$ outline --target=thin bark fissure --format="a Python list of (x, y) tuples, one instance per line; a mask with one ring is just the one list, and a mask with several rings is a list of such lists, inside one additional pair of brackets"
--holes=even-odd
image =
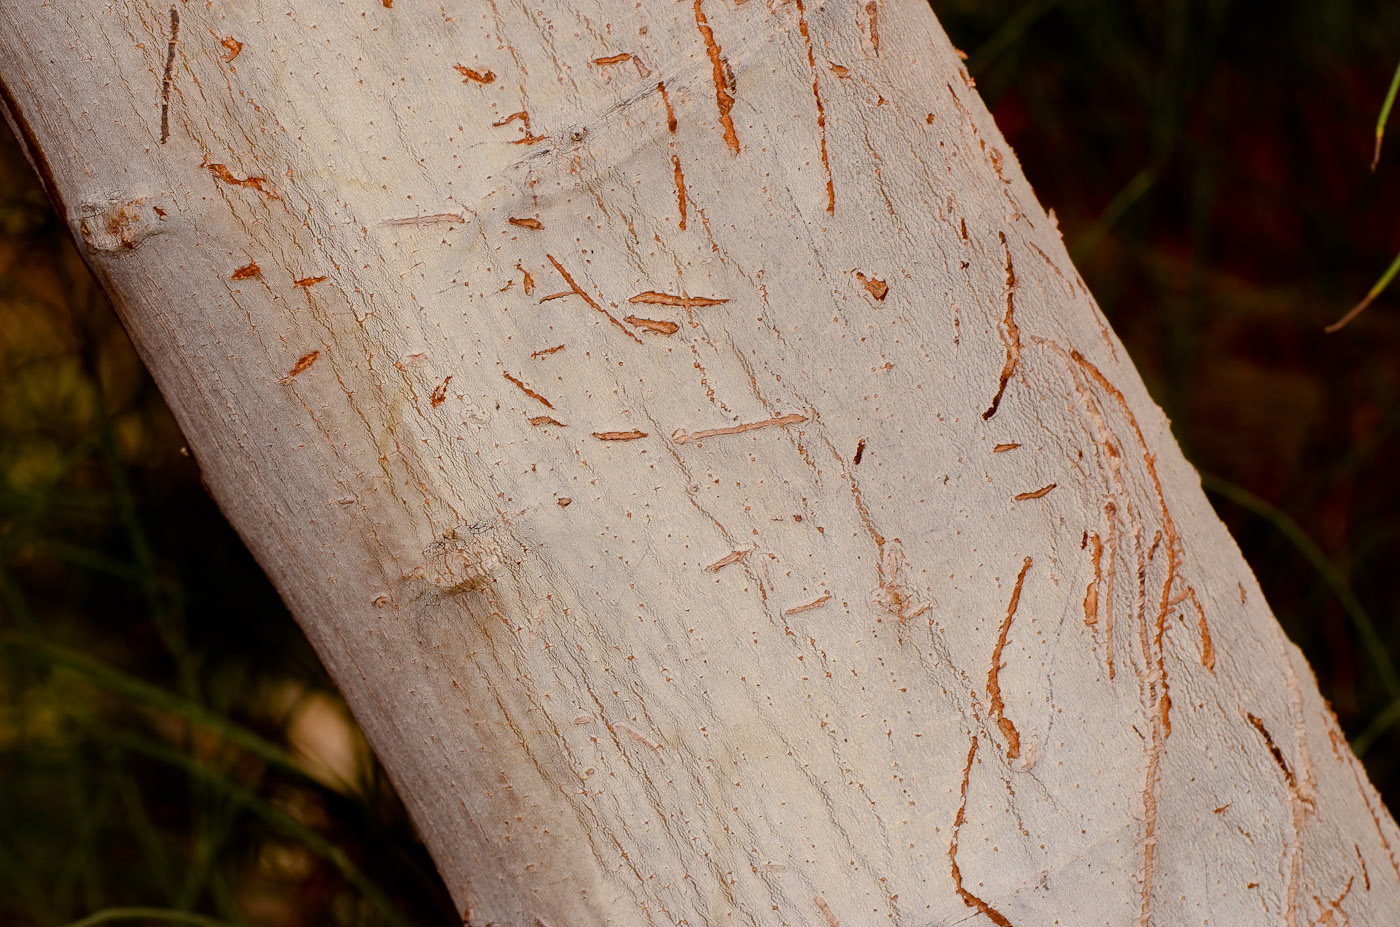
[(702, 0), (694, 0), (694, 16), (712, 66), (712, 77), (715, 88), (716, 102), (725, 141), (735, 155), (740, 152), (740, 143), (730, 114), (736, 100), (730, 89), (729, 66), (715, 37), (702, 8)]
[(170, 32), (162, 81), (161, 102), (161, 128), (160, 143), (165, 144), (169, 137), (169, 107), (172, 88), (173, 74), (180, 23), (180, 15), (177, 7), (173, 5), (169, 9)]
[(966, 818), (967, 795), (972, 767), (976, 756), (978, 741), (975, 733), (968, 753), (962, 776), (960, 790), (960, 803), (954, 820), (948, 853), (952, 879), (957, 893), (966, 906), (979, 912), (987, 917), (998, 927), (1014, 927), (1007, 919), (987, 902), (969, 890), (964, 886), (962, 873), (957, 860), (957, 855), (960, 832)]
[(1005, 708), (1000, 685), (999, 674), (1002, 667), (1002, 655), (1019, 603), (1025, 578), (1033, 563), (1032, 557), (1026, 556), (1016, 580), (1006, 615), (1000, 627), (987, 678), (986, 688), (990, 701), (990, 710), (1007, 743), (1007, 760), (1016, 759), (1020, 754), (1020, 736), (1014, 723), (1005, 716)]
[(1005, 362), (999, 375), (997, 389), (989, 407), (982, 415), (983, 420), (990, 420), (997, 412), (1002, 401), (1008, 382), (1014, 374), (1020, 358), (1021, 350), (1020, 330), (1015, 320), (1014, 294), (1017, 287), (1017, 280), (1014, 270), (1010, 248), (1006, 235), (1002, 232), (1000, 238), (1005, 254), (1005, 311), (1001, 326), (1001, 336), (1006, 352)]
[[(546, 257), (556, 269), (569, 287), (569, 292), (583, 299), (587, 305), (603, 315), (615, 326), (622, 331), (637, 344), (643, 344), (640, 338), (577, 285), (573, 278), (558, 260), (549, 253)], [(562, 293), (543, 298), (541, 302), (568, 294)]]
[(818, 74), (812, 42), (809, 32), (803, 0), (795, 0), (798, 16), (799, 30), (805, 45), (811, 77), (812, 94), (815, 104), (820, 147), (820, 158), (826, 178), (827, 212), (834, 215), (835, 200), (834, 183), (828, 155), (825, 108), (821, 97)]

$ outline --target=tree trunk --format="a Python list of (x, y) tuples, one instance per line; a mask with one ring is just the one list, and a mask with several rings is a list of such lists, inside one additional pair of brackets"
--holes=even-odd
[(56, 0), (0, 8), (4, 108), (183, 426), (212, 492), (287, 599), (395, 780), (470, 925), (1140, 924), (1387, 923), (1400, 907), (1400, 832), (1373, 789), (1102, 315), (926, 4), (918, 0), (341, 2)]

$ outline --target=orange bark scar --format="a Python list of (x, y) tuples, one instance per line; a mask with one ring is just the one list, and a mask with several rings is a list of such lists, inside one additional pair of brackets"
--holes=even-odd
[(799, 414), (790, 414), (761, 421), (715, 429), (711, 429), (688, 433), (683, 429), (679, 429), (672, 434), (672, 439), (678, 444), (684, 444), (690, 441), (698, 441), (708, 438), (718, 436), (736, 434), (771, 426), (785, 426), (807, 421), (807, 417)]
[(619, 53), (614, 55), (593, 59), (592, 64), (599, 66), (604, 66), (618, 64), (629, 60), (633, 57), (630, 53)]
[(225, 36), (219, 44), (227, 50), (221, 57), (227, 63), (231, 63), (236, 59), (243, 49), (243, 43), (231, 36)]
[(298, 287), (309, 289), (310, 287), (325, 281), (329, 278), (324, 275), (301, 278), (294, 280), (294, 285)]
[(508, 220), (509, 224), (519, 227), (535, 230), (540, 230), (544, 228), (540, 220), (532, 217), (517, 218), (511, 216)]
[(207, 163), (203, 165), (219, 180), (229, 185), (241, 187), (249, 187), (270, 200), (278, 200), (282, 198), (274, 191), (264, 189), (264, 185), (270, 185), (270, 181), (265, 176), (249, 176), (241, 179), (235, 176), (226, 165), (218, 163)]
[(734, 128), (731, 112), (735, 99), (728, 84), (727, 72), (728, 66), (702, 9), (701, 0), (694, 0), (694, 11), (696, 22), (711, 62), (720, 122), (724, 130), (724, 139), (735, 154), (740, 153), (740, 143)]
[(597, 432), (592, 433), (592, 436), (599, 440), (610, 441), (630, 441), (642, 438), (647, 437), (647, 433), (635, 429), (630, 431), (619, 431)]
[(503, 371), (503, 377), (512, 383), (523, 392), (527, 395), (543, 404), (547, 407), (553, 409), (552, 403), (546, 398), (526, 385), (524, 382), (508, 373)]
[(528, 423), (533, 426), (551, 425), (561, 427), (567, 427), (565, 424), (549, 416), (536, 416), (528, 419)]
[(1020, 443), (1001, 443), (994, 446), (992, 453), (1003, 453), (1020, 447)]
[(814, 902), (824, 919), (827, 927), (840, 927), (839, 921), (835, 916), (825, 899), (820, 896), (815, 896)]
[(1090, 535), (1093, 547), (1092, 559), (1094, 574), (1094, 580), (1087, 586), (1083, 606), (1086, 626), (1092, 628), (1097, 624), (1098, 602), (1098, 592), (1102, 578), (1101, 565), (1101, 557), (1103, 550), (1103, 545), (1098, 534)]
[(1198, 628), (1200, 633), (1202, 650), (1201, 655), (1201, 664), (1213, 673), (1215, 668), (1215, 651), (1205, 615), (1193, 587), (1187, 587), (1187, 596), (1198, 614)]
[(1019, 360), (1021, 349), (1020, 332), (1014, 317), (1014, 294), (1017, 284), (1008, 243), (1004, 233), (1000, 233), (1000, 238), (1006, 253), (1006, 309), (1003, 321), (1002, 339), (1006, 350), (1006, 358), (1000, 374), (998, 387), (990, 406), (982, 415), (983, 420), (989, 420), (996, 412), (1003, 397), (1008, 381), (1014, 373)]
[(288, 383), (294, 378), (308, 369), (315, 363), (319, 356), (319, 350), (314, 350), (299, 358), (286, 376), (282, 378), (281, 382)]
[(249, 263), (236, 269), (231, 275), (231, 279), (236, 280), (242, 280), (256, 278), (261, 276), (261, 269), (255, 261), (250, 261)]
[(886, 281), (872, 277), (868, 277), (860, 271), (854, 273), (862, 285), (870, 294), (873, 298), (879, 301), (884, 301), (888, 294), (889, 288)]
[(675, 333), (679, 327), (677, 323), (664, 320), (656, 320), (639, 317), (635, 315), (627, 315), (623, 320), (637, 327), (663, 334), (670, 335)]
[(733, 551), (708, 566), (704, 567), (704, 571), (708, 573), (714, 573), (727, 566), (741, 561), (750, 551), (746, 549)]
[(808, 28), (803, 0), (796, 0), (796, 7), (798, 12), (799, 30), (805, 44), (812, 81), (812, 88), (817, 114), (817, 125), (819, 130), (820, 148), (820, 157), (826, 177), (827, 197), (828, 195), (827, 212), (834, 214), (835, 199), (833, 178), (828, 157), (825, 112), (819, 89), (818, 71), (815, 61), (813, 47)]
[(668, 94), (664, 81), (658, 82), (657, 87), (666, 110), (668, 131), (674, 135), (677, 130), (677, 119)]
[(680, 160), (677, 154), (672, 152), (673, 176), (677, 194), (679, 213), (679, 229), (685, 230), (687, 225), (687, 205), (685, 181)]
[(1052, 483), (1037, 490), (1019, 493), (1012, 497), (1014, 501), (1023, 501), (1037, 499), (1043, 497), (1057, 487), (1057, 483)]
[(1007, 754), (1008, 760), (1017, 758), (1020, 754), (1019, 735), (1013, 722), (1005, 717), (1003, 700), (999, 683), (999, 673), (1002, 666), (1001, 658), (1008, 634), (1018, 606), (1025, 577), (1033, 562), (1031, 557), (1027, 555), (1016, 581), (1006, 617), (1003, 621), (993, 653), (986, 686), (990, 700), (991, 712), (996, 719), (998, 726), (1008, 743)]
[(464, 76), (463, 84), (471, 81), (486, 85), (495, 81), (496, 76), (490, 69), (479, 71), (478, 71), (460, 64), (454, 65), (454, 69)]
[(523, 288), (527, 296), (533, 293), (535, 284), (532, 275), (526, 270), (518, 262), (516, 266), (521, 272), (523, 276)]
[(1009, 921), (985, 901), (964, 887), (960, 868), (956, 860), (960, 830), (966, 819), (967, 793), (970, 779), (970, 772), (975, 759), (978, 741), (974, 735), (965, 766), (960, 789), (960, 805), (956, 814), (948, 853), (952, 877), (956, 891), (966, 906), (980, 912), (991, 920), (998, 927), (1012, 927)]
[(561, 344), (552, 347), (532, 352), (531, 357), (536, 358), (549, 355), (564, 349), (565, 345)]
[(453, 377), (449, 374), (433, 391), (430, 398), (430, 404), (434, 409), (442, 405), (446, 399), (447, 388)]
[(635, 304), (664, 305), (684, 308), (705, 307), (723, 304), (728, 302), (728, 298), (716, 298), (681, 296), (653, 291), (645, 291), (630, 298), (629, 302)]
[(878, 25), (878, 13), (879, 13), (877, 0), (868, 0), (865, 8), (867, 15), (869, 27), (869, 33), (873, 49), (878, 56), (879, 53), (880, 37)]
[(786, 609), (782, 614), (785, 616), (790, 616), (821, 607), (831, 600), (832, 597), (830, 593), (826, 593), (813, 601)]
[[(546, 254), (547, 258), (561, 275), (572, 293), (583, 299), (590, 307), (606, 316), (610, 322), (626, 334), (638, 344), (642, 344), (641, 340), (619, 320), (600, 305), (577, 285), (571, 276), (553, 255)], [(549, 299), (555, 297), (545, 297)]]

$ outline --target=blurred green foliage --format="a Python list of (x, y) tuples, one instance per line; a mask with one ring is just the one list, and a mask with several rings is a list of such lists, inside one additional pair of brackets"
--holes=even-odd
[[(1400, 799), (1400, 604), (1388, 565), (1400, 558), (1400, 298), (1384, 296), (1345, 331), (1327, 337), (1321, 329), (1359, 299), (1400, 246), (1400, 145), (1389, 144), (1375, 175), (1368, 173), (1376, 116), (1400, 50), (1400, 6), (1392, 3), (1247, 3), (1242, 0), (933, 0), (1044, 204), (1054, 209), (1073, 256), (1198, 467), (1290, 636), (1305, 649), (1345, 728), (1392, 806)], [(0, 923), (24, 926), (79, 922), (326, 924), (457, 924), (458, 918), (397, 799), (295, 624), (204, 491), (172, 419), (11, 142), (0, 148)]]

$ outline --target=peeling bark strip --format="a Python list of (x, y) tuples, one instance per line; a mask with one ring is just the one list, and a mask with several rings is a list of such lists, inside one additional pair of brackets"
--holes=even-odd
[(678, 125), (676, 116), (669, 97), (664, 81), (657, 83), (657, 89), (663, 102), (667, 116), (667, 125), (669, 133), (673, 135), (676, 133)]
[(880, 37), (878, 25), (879, 10), (878, 7), (878, 0), (868, 0), (866, 6), (866, 10), (869, 27), (869, 34), (873, 49), (878, 56), (879, 53)]
[(430, 404), (434, 409), (442, 405), (446, 399), (447, 388), (453, 377), (449, 374), (433, 391), (430, 398)]
[(674, 334), (679, 328), (678, 324), (670, 321), (644, 318), (633, 315), (624, 316), (624, 321), (639, 328), (667, 335)]
[(314, 350), (299, 358), (286, 376), (282, 378), (281, 383), (289, 383), (296, 377), (307, 370), (315, 363), (319, 356), (319, 350)]
[[(610, 322), (625, 333), (634, 341), (639, 344), (643, 343), (638, 337), (620, 321), (600, 305), (577, 285), (571, 276), (564, 268), (552, 255), (546, 254), (547, 258), (561, 275), (573, 294), (583, 299), (590, 307), (606, 316)], [(543, 298), (541, 302), (551, 299), (564, 294), (557, 294)]]
[(536, 218), (530, 217), (519, 218), (515, 217), (509, 217), (508, 221), (510, 225), (535, 230), (542, 230), (544, 227), (540, 220)]
[(1001, 335), (1006, 351), (1006, 357), (999, 378), (998, 388), (989, 408), (983, 413), (982, 418), (988, 420), (995, 415), (1003, 397), (1008, 381), (1014, 373), (1019, 360), (1021, 350), (1020, 333), (1014, 318), (1014, 295), (1017, 285), (1017, 280), (1013, 267), (1009, 244), (1004, 232), (999, 234), (1005, 253), (1005, 266), (1006, 282), (1005, 301), (1006, 309), (1002, 325), (1004, 330)]
[(708, 573), (714, 573), (727, 566), (738, 562), (745, 558), (750, 551), (749, 549), (733, 551), (708, 566), (704, 567), (704, 571)]
[(679, 429), (672, 434), (672, 439), (678, 444), (684, 444), (690, 441), (698, 441), (711, 437), (735, 434), (771, 426), (784, 426), (806, 421), (808, 417), (798, 414), (791, 414), (762, 421), (727, 427), (687, 433), (684, 429)]
[(1003, 700), (999, 683), (999, 672), (1002, 667), (1001, 657), (1014, 616), (1017, 610), (1025, 577), (1033, 562), (1031, 557), (1027, 556), (1017, 577), (1006, 617), (1002, 623), (992, 657), (986, 687), (990, 702), (991, 712), (1008, 744), (1007, 753), (1008, 760), (1015, 759), (1020, 755), (1019, 734), (1013, 722), (1005, 717)]
[(1215, 669), (1215, 651), (1205, 615), (1197, 597), (1194, 588), (1188, 586), (1186, 594), (1198, 614), (1198, 628), (1201, 639), (1201, 664), (1213, 673)]
[(489, 70), (478, 71), (459, 64), (454, 66), (454, 69), (464, 76), (463, 83), (472, 82), (476, 82), (485, 85), (493, 83), (497, 76)]
[(872, 277), (868, 277), (860, 271), (856, 271), (855, 274), (861, 284), (874, 299), (882, 302), (886, 299), (889, 289), (887, 282), (884, 280)]
[(537, 358), (550, 355), (564, 349), (566, 345), (561, 344), (548, 348), (535, 351), (530, 356), (533, 358)]
[(654, 291), (645, 291), (630, 298), (629, 302), (635, 304), (647, 304), (680, 307), (687, 309), (694, 307), (705, 307), (723, 304), (728, 302), (728, 298), (691, 297), (687, 295), (678, 296)]
[(162, 83), (161, 130), (160, 143), (165, 144), (169, 137), (169, 120), (168, 115), (177, 42), (179, 33), (180, 19), (178, 8), (173, 4), (169, 10), (170, 24), (170, 33)]
[(672, 153), (673, 175), (678, 201), (679, 217), (679, 228), (683, 230), (687, 228), (687, 206), (685, 182), (679, 157), (676, 153)]
[(319, 275), (302, 278), (294, 280), (294, 285), (298, 287), (307, 289), (328, 279), (326, 275)]
[(1052, 483), (1037, 490), (1019, 493), (1013, 496), (1013, 501), (1023, 501), (1037, 499), (1046, 495), (1057, 487), (1057, 483)]
[(1092, 561), (1094, 574), (1093, 580), (1086, 588), (1083, 607), (1086, 626), (1093, 628), (1097, 623), (1098, 601), (1098, 591), (1102, 579), (1101, 566), (1101, 557), (1103, 550), (1103, 545), (1098, 534), (1092, 534), (1089, 539), (1093, 545)]
[(839, 920), (836, 918), (829, 905), (824, 898), (819, 895), (814, 897), (814, 902), (822, 915), (826, 923), (826, 927), (840, 927)]
[(543, 404), (547, 407), (553, 409), (552, 403), (545, 397), (529, 387), (519, 379), (506, 372), (502, 372), (503, 377), (509, 381), (527, 395)]
[(963, 884), (962, 874), (956, 859), (960, 830), (966, 819), (967, 793), (970, 780), (970, 772), (976, 756), (978, 740), (974, 734), (965, 765), (960, 788), (960, 804), (954, 821), (948, 854), (955, 890), (966, 906), (980, 912), (991, 920), (998, 927), (1012, 927), (1011, 923), (988, 903), (965, 888)]
[(221, 56), (224, 61), (231, 64), (238, 56), (241, 52), (244, 44), (231, 36), (225, 36), (219, 44), (226, 49), (225, 53)]
[(203, 165), (219, 180), (229, 185), (241, 187), (249, 187), (270, 200), (281, 200), (280, 196), (274, 191), (265, 190), (263, 185), (270, 185), (270, 181), (264, 176), (249, 176), (241, 179), (235, 176), (226, 165), (219, 163), (207, 163)]
[(827, 212), (833, 214), (835, 204), (834, 185), (828, 156), (825, 112), (819, 89), (818, 71), (815, 60), (813, 47), (808, 28), (803, 0), (796, 0), (796, 7), (798, 12), (799, 30), (805, 44), (812, 82), (812, 91), (816, 108), (820, 142), (820, 157), (826, 177), (826, 184), (828, 201)]
[(1020, 447), (1020, 443), (1002, 443), (994, 446), (992, 450), (993, 453), (1003, 453)]
[(630, 441), (642, 438), (647, 437), (647, 433), (635, 429), (630, 431), (621, 431), (593, 432), (592, 435), (595, 439), (606, 441)]
[(538, 416), (527, 419), (528, 423), (533, 426), (551, 425), (561, 427), (567, 427), (565, 424), (549, 416)]
[(832, 597), (830, 593), (825, 593), (817, 599), (802, 605), (791, 607), (783, 611), (783, 616), (789, 616), (819, 608), (831, 600)]
[(740, 153), (740, 144), (730, 115), (735, 99), (728, 85), (728, 65), (709, 25), (701, 6), (702, 0), (694, 0), (694, 11), (696, 22), (711, 62), (720, 122), (724, 130), (724, 139), (735, 154)]
[(251, 261), (247, 264), (236, 269), (231, 275), (230, 279), (235, 280), (245, 280), (260, 277), (261, 273), (259, 265), (255, 261)]
[(597, 66), (605, 66), (617, 64), (630, 60), (633, 56), (629, 53), (619, 53), (615, 55), (593, 59), (592, 63)]
[(1280, 749), (1267, 729), (1262, 719), (1252, 713), (1247, 713), (1246, 717), (1250, 723), (1262, 737), (1274, 761), (1284, 777), (1290, 792), (1296, 793), (1298, 788), (1297, 778)]

